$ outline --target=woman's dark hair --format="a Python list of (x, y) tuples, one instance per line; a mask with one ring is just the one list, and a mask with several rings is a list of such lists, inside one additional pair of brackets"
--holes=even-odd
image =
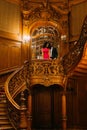
[(49, 44), (48, 47), (47, 47), (48, 46), (46, 45), (50, 43), (46, 41), (45, 43), (44, 41), (43, 48), (47, 48), (46, 47), (48, 48), (49, 48)]
[(51, 44), (49, 42), (48, 48), (51, 49)]

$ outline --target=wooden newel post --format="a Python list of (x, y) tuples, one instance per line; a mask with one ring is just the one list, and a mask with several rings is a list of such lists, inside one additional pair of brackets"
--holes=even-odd
[(21, 92), (21, 107), (20, 116), (20, 120), (19, 129), (22, 130), (27, 130), (28, 125), (27, 124), (27, 117), (26, 113), (27, 107), (26, 109), (25, 100), (27, 99), (24, 98), (24, 94), (25, 93)]
[(64, 79), (64, 83), (63, 81), (64, 87), (63, 85), (64, 89), (62, 95), (62, 128), (63, 130), (67, 130), (67, 119), (66, 106), (66, 88), (68, 79), (67, 75)]
[(62, 126), (63, 130), (66, 130), (67, 126), (67, 122), (66, 109), (66, 94), (64, 92), (62, 95)]
[(30, 90), (28, 98), (28, 129), (31, 130), (32, 124), (32, 95)]

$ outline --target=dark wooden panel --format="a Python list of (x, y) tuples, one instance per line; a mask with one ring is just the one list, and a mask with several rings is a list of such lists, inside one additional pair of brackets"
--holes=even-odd
[(78, 129), (78, 97), (77, 92), (78, 94), (77, 89), (77, 81), (74, 79), (69, 79), (67, 87), (67, 91), (66, 96), (67, 104), (66, 108), (67, 106), (67, 126), (68, 128), (72, 128), (75, 127), (76, 128), (77, 127)]
[(54, 86), (49, 87), (45, 87), (39, 86), (33, 89), (33, 127), (36, 128), (61, 128), (62, 115), (61, 117), (62, 113), (61, 115), (61, 92), (59, 88), (59, 87), (54, 85)]
[(12, 67), (20, 65), (21, 61), (21, 47), (20, 46), (22, 45), (18, 46), (17, 45), (9, 47), (9, 52), (8, 59), (8, 63), (9, 67)]
[(20, 66), (21, 64), (21, 43), (20, 42), (16, 42), (15, 40), (15, 42), (11, 40), (4, 39), (0, 39), (0, 72), (3, 73), (4, 71), (8, 71), (12, 69), (14, 69)]
[(8, 46), (2, 44), (2, 46), (0, 43), (0, 70), (3, 69), (7, 68), (8, 66)]
[(53, 112), (54, 116), (54, 126), (52, 127), (57, 128), (61, 128), (62, 126), (62, 99), (61, 101), (62, 97), (60, 96), (62, 96), (60, 88), (58, 86), (54, 86), (56, 87), (52, 89), (54, 89), (54, 114)]
[(79, 79), (78, 82), (78, 108), (79, 122), (79, 127), (83, 129), (87, 129), (87, 77), (82, 78), (84, 79)]
[(51, 97), (50, 93), (49, 88), (41, 87), (42, 86), (38, 87), (37, 89), (37, 87), (34, 89), (33, 94), (34, 94), (33, 97), (33, 125), (36, 129), (37, 127), (40, 128), (47, 128), (51, 127)]

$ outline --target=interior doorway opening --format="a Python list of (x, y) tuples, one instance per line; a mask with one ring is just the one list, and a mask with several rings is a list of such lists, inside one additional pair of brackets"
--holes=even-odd
[(33, 87), (32, 92), (32, 128), (35, 129), (57, 129), (57, 130), (61, 128), (62, 128), (62, 100), (61, 102), (62, 97), (61, 99), (62, 93), (61, 95), (62, 91), (62, 87), (61, 87), (57, 85), (53, 85), (49, 87), (45, 87), (40, 85), (35, 85), (37, 86)]
[(57, 30), (54, 26), (50, 25), (49, 26), (47, 25), (48, 26), (44, 25), (40, 25), (42, 26), (37, 26), (33, 31), (31, 35), (32, 35), (31, 44), (32, 55), (32, 59), (42, 59), (42, 50), (41, 52), (44, 43), (47, 42), (55, 44), (54, 45), (54, 47), (56, 47), (58, 51), (60, 40), (60, 34), (58, 30), (58, 28)]

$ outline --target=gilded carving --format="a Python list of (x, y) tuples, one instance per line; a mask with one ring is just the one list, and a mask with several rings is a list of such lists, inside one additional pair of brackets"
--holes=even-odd
[(59, 22), (59, 21), (63, 16), (68, 14), (67, 8), (68, 9), (66, 5), (68, 4), (65, 2), (65, 1), (60, 4), (59, 0), (58, 2), (52, 2), (52, 3), (48, 1), (44, 2), (46, 1), (39, 3), (41, 2), (33, 2), (26, 0), (24, 2), (23, 0), (21, 5), (24, 19), (28, 19), (29, 21), (29, 23), (31, 23), (40, 19), (45, 20), (50, 20), (54, 21)]
[(29, 69), (30, 75), (30, 82), (31, 86), (35, 84), (42, 84), (46, 86), (48, 86), (54, 84), (61, 84), (62, 86), (62, 82), (64, 75), (63, 67), (62, 67), (61, 63), (58, 62), (58, 60), (48, 60), (50, 61), (46, 60), (48, 61), (40, 60), (32, 60), (30, 63)]

